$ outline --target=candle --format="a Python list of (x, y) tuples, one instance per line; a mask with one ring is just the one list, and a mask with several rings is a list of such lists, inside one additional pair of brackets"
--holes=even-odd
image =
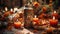
[(48, 20), (50, 21), (50, 25), (53, 26), (57, 26), (58, 22), (58, 20), (54, 18), (56, 17), (54, 16), (53, 15), (53, 19)]
[(52, 14), (53, 17), (54, 15), (57, 19), (58, 15), (58, 14), (55, 10)]
[(21, 26), (21, 22), (19, 20), (18, 22), (14, 22), (14, 27), (16, 28), (20, 28)]
[(11, 11), (13, 11), (12, 7), (10, 10)]
[(5, 11), (8, 11), (7, 7), (5, 7)]
[(10, 12), (12, 15), (13, 13), (13, 9), (11, 7)]
[(38, 17), (37, 19), (36, 14), (34, 19), (33, 17), (33, 21), (35, 22), (38, 22)]
[(34, 16), (33, 21), (34, 24), (36, 24), (34, 23), (39, 24), (38, 22), (40, 21), (38, 19), (35, 14), (35, 18)]

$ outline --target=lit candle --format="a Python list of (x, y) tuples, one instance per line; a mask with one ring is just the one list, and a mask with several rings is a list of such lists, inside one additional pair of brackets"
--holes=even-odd
[(16, 28), (20, 28), (21, 26), (21, 22), (19, 20), (18, 22), (14, 22), (14, 27)]
[(10, 10), (11, 11), (13, 11), (12, 7)]
[(38, 17), (37, 19), (36, 14), (34, 19), (33, 17), (33, 21), (36, 22), (38, 21)]
[(56, 11), (53, 12), (56, 13)]
[(57, 19), (58, 15), (58, 14), (55, 10), (52, 15), (56, 17)]
[(54, 18), (56, 17), (54, 16), (53, 15), (53, 19), (48, 20), (50, 21), (50, 25), (53, 26), (57, 26), (58, 22), (58, 20)]
[(33, 22), (37, 24), (38, 24), (38, 20), (39, 21), (37, 17), (36, 18), (36, 14), (34, 18), (33, 17)]
[(11, 7), (10, 12), (12, 15), (13, 13), (13, 9)]
[(5, 11), (8, 11), (7, 7), (5, 7)]

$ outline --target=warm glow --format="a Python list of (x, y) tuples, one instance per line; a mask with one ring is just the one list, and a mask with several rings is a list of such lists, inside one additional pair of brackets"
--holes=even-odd
[(36, 15), (35, 15), (33, 19), (33, 23), (34, 22), (38, 23), (38, 19)]
[(56, 13), (56, 11), (53, 12)]
[(5, 11), (8, 11), (7, 7), (5, 7)]
[(35, 19), (37, 17), (35, 14)]
[(10, 10), (11, 11), (13, 11), (12, 7)]
[(55, 20), (55, 16), (53, 16), (54, 21)]
[(16, 22), (13, 24), (21, 24), (21, 22)]

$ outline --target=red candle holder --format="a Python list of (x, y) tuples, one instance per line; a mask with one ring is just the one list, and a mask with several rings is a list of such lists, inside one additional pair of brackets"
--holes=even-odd
[(55, 18), (54, 16), (53, 19), (48, 20), (50, 21), (50, 25), (53, 26), (57, 26), (58, 24), (58, 20), (56, 19)]
[(33, 18), (33, 22), (38, 22), (38, 18)]
[(35, 18), (33, 18), (33, 23), (36, 23), (34, 24), (39, 25), (39, 20), (35, 15)]
[(21, 22), (15, 22), (14, 25), (15, 28), (20, 28), (21, 26)]

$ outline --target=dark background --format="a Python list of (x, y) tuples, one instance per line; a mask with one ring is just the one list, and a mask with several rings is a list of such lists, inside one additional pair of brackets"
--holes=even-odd
[[(24, 0), (25, 1), (21, 0), (0, 0), (0, 8), (3, 8), (7, 6), (7, 7), (12, 8), (18, 6), (18, 7), (22, 7), (24, 3), (24, 1), (27, 2)], [(53, 0), (55, 7), (53, 8), (56, 8), (60, 6), (60, 0)], [(46, 0), (47, 4), (49, 4), (49, 0)], [(57, 3), (56, 5), (56, 1), (58, 1)], [(41, 0), (43, 1), (45, 0)]]

